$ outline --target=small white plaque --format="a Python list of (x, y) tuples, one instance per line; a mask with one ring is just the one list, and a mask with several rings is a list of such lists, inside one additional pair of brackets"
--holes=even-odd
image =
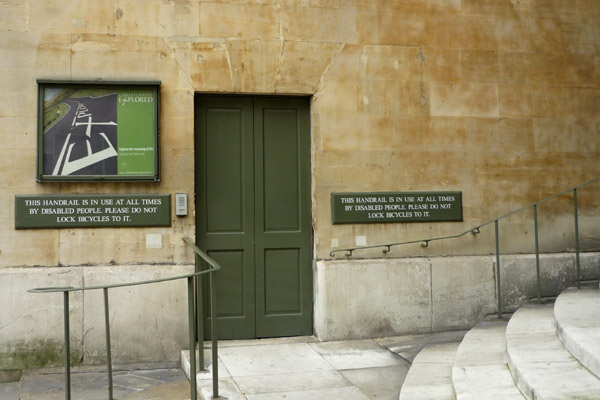
[(147, 234), (146, 237), (146, 247), (149, 248), (162, 248), (162, 234), (158, 233), (159, 234)]

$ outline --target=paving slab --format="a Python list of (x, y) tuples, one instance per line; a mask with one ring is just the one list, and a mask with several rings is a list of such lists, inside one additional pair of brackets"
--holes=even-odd
[(415, 358), (404, 381), (399, 398), (401, 400), (452, 400), (454, 396), (452, 382), (452, 368), (459, 343), (453, 341), (453, 343), (428, 344)]
[(522, 307), (516, 312), (508, 323), (506, 337), (508, 363), (515, 382), (522, 393), (527, 399), (536, 400), (562, 400), (566, 399), (595, 400), (600, 399), (600, 380), (581, 365), (562, 345), (559, 339), (555, 334), (553, 305), (535, 305), (531, 304)]
[(118, 374), (113, 377), (113, 385), (116, 387), (133, 392), (135, 392), (152, 388), (162, 385), (166, 383), (176, 382), (178, 383), (185, 382), (184, 375), (178, 367), (177, 369), (136, 370), (133, 370)]
[[(20, 388), (21, 400), (59, 400), (65, 398), (64, 383), (64, 375), (46, 374), (27, 374), (22, 377)], [(85, 373), (71, 374), (71, 395), (73, 399), (99, 400), (107, 398), (108, 390), (108, 379), (106, 374), (87, 372)], [(130, 388), (114, 385), (113, 389), (114, 397), (118, 398), (131, 392)], [(113, 379), (120, 375), (120, 371), (113, 374)]]
[(219, 349), (219, 358), (226, 367), (232, 377), (251, 376), (257, 376), (279, 374), (291, 374), (303, 372), (334, 370), (335, 368), (327, 362), (307, 343), (296, 343), (292, 344), (278, 344), (257, 346), (237, 347), (226, 347)]
[(330, 400), (334, 399), (353, 400), (368, 400), (370, 399), (357, 388), (352, 386), (348, 387), (301, 391), (290, 392), (272, 393), (250, 395), (246, 396), (248, 400), (311, 400)]
[(12, 382), (8, 383), (0, 383), (0, 399), (5, 400), (19, 400), (20, 396), (19, 395), (19, 382)]
[(190, 386), (188, 380), (184, 381), (165, 383), (159, 386), (133, 392), (117, 399), (120, 400), (190, 400)]
[(314, 371), (291, 374), (283, 374), (252, 376), (246, 376), (236, 377), (235, 380), (243, 393), (250, 394), (272, 393), (276, 392), (295, 391), (312, 390), (328, 388), (344, 387), (349, 385), (349, 381), (338, 371), (333, 370), (327, 371)]
[(452, 331), (435, 333), (401, 336), (389, 337), (374, 339), (378, 344), (387, 348), (391, 351), (397, 354), (404, 359), (412, 363), (416, 356), (420, 353), (423, 348), (429, 344), (446, 343), (453, 343), (460, 342), (468, 331), (464, 330), (461, 330), (459, 331)]
[[(189, 383), (180, 368), (164, 368), (156, 367), (152, 370), (126, 369), (120, 367), (113, 372), (113, 394), (115, 399), (121, 399), (137, 393), (146, 392), (147, 396), (137, 398), (151, 399), (149, 391), (166, 384), (178, 384), (187, 389), (187, 399), (189, 399)], [(64, 380), (64, 370), (55, 368), (26, 371), (20, 381), (7, 384), (0, 384), (0, 400), (61, 400), (65, 399)], [(108, 377), (106, 371), (95, 367), (74, 367), (71, 376), (71, 389), (72, 399), (99, 400), (106, 400), (108, 393)], [(174, 397), (164, 397), (164, 399), (179, 400)]]
[(456, 400), (465, 400), (494, 399), (513, 400), (523, 400), (524, 398), (517, 387), (508, 368), (506, 353), (506, 331), (507, 321), (483, 321), (466, 334), (458, 348), (452, 372), (452, 379)]
[(554, 314), (556, 325), (556, 332), (565, 348), (584, 366), (597, 377), (600, 377), (600, 291), (596, 288), (579, 289), (571, 288), (562, 293), (557, 299), (554, 308)]
[[(230, 399), (288, 399), (300, 399), (397, 400), (401, 386), (408, 369), (408, 363), (397, 355), (373, 340), (354, 340), (334, 342), (319, 342), (312, 338), (297, 338), (293, 340), (285, 339), (271, 339), (263, 341), (249, 340), (247, 346), (242, 345), (244, 341), (236, 341), (233, 345), (225, 341), (219, 342), (219, 368), (220, 372), (219, 395)], [(207, 372), (197, 373), (199, 393), (202, 399), (210, 399), (212, 395), (211, 364)], [(182, 368), (189, 373), (189, 351), (182, 354)], [(205, 350), (205, 359), (210, 360), (210, 350)]]
[(401, 388), (409, 368), (407, 364), (393, 366), (345, 370), (339, 372), (355, 386), (359, 388), (370, 400), (398, 400)]
[(404, 361), (386, 348), (382, 347), (372, 340), (352, 340), (350, 341), (311, 343), (310, 346), (315, 350), (330, 364), (337, 370), (359, 369), (366, 368), (402, 365)]

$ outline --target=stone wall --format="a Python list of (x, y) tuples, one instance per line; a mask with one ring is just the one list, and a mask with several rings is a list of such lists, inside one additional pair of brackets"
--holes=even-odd
[[(312, 95), (313, 189), (314, 223), (318, 258), (328, 258), (332, 238), (342, 247), (354, 245), (356, 236), (366, 236), (368, 244), (461, 230), (599, 175), (600, 65), (600, 6), (595, 2), (558, 0), (538, 1), (481, 0), (315, 1), (113, 1), (15, 0), (0, 4), (3, 58), (0, 62), (0, 119), (1, 205), (0, 264), (6, 266), (148, 262), (190, 262), (180, 237), (194, 234), (194, 218), (174, 219), (173, 229), (93, 230), (14, 231), (13, 195), (28, 193), (133, 192), (193, 193), (193, 93), (210, 92)], [(162, 80), (161, 151), (162, 179), (160, 184), (36, 184), (36, 79)], [(465, 223), (332, 226), (329, 195), (335, 191), (383, 191), (388, 190), (463, 190)], [(149, 232), (165, 235), (163, 249), (145, 249), (145, 234)], [(566, 214), (569, 204), (567, 198), (550, 207), (549, 214)], [(581, 201), (593, 208), (597, 207), (597, 188)], [(474, 249), (454, 246), (443, 253), (471, 254)], [(36, 242), (37, 252), (26, 251), (28, 242)], [(124, 241), (118, 252), (111, 251), (116, 241)], [(556, 250), (566, 246), (559, 239)]]
[[(366, 338), (469, 329), (488, 315), (498, 313), (496, 256), (461, 256), (394, 259), (388, 260), (318, 261), (315, 270), (315, 283), (317, 287), (315, 303), (315, 333), (321, 340), (338, 340), (356, 338)], [(520, 306), (537, 296), (536, 260), (535, 255), (504, 255), (500, 259), (502, 313), (512, 313)], [(575, 254), (558, 253), (540, 256), (540, 286), (542, 298), (553, 297), (576, 282)], [(600, 253), (586, 253), (580, 257), (581, 280), (600, 280)]]
[[(43, 366), (62, 365), (64, 354), (64, 306), (62, 293), (28, 293), (31, 288), (64, 286), (79, 287), (151, 280), (187, 274), (194, 271), (193, 265), (169, 266), (135, 265), (131, 266), (62, 267), (10, 268), (0, 269), (0, 326), (0, 370), (28, 368), (32, 366)], [(180, 350), (189, 347), (186, 279), (146, 285), (110, 289), (108, 295), (111, 334), (112, 360), (116, 364), (174, 361), (178, 360)], [(71, 360), (74, 365), (84, 362), (88, 364), (106, 363), (106, 351), (103, 290), (90, 290), (86, 291), (71, 292), (69, 299)]]

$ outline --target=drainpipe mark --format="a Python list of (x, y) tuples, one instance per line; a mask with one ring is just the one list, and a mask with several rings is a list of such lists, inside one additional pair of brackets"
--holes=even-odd
[(317, 97), (319, 92), (323, 89), (324, 80), (327, 75), (330, 68), (332, 66), (339, 56), (343, 51), (345, 47), (345, 43), (341, 43), (339, 48), (338, 49), (333, 55), (330, 61), (324, 70), (319, 81), (316, 86), (314, 93), (314, 97)]
[(275, 92), (277, 92), (277, 88), (280, 77), (281, 65), (283, 60), (283, 56), (285, 47), (285, 40), (282, 40), (281, 50), (279, 60), (278, 59), (277, 71), (275, 79)]
[(428, 102), (428, 100), (425, 92), (424, 77), (424, 70), (425, 56), (424, 56), (422, 47), (419, 47), (419, 52), (417, 56), (418, 61), (419, 59), (420, 79), (420, 103), (422, 107), (423, 107), (427, 106)]

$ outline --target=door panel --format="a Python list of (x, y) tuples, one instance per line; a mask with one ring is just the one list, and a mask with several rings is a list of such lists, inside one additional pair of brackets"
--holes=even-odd
[(221, 293), (232, 292), (241, 294), (241, 296), (222, 296), (218, 301), (219, 315), (227, 318), (244, 316), (244, 287), (245, 275), (244, 256), (243, 251), (210, 251), (206, 254), (221, 265), (227, 267), (223, 269), (217, 281), (217, 291)]
[[(222, 265), (223, 269), (217, 274), (218, 294), (219, 332), (220, 338), (240, 338), (303, 335), (312, 333), (312, 239), (310, 181), (310, 148), (308, 100), (304, 98), (228, 97), (223, 96), (196, 96), (196, 117), (197, 133), (196, 146), (197, 244)], [(208, 302), (208, 289), (205, 285), (204, 298)]]
[(310, 179), (310, 146), (308, 104), (307, 99), (289, 98), (261, 98), (254, 101), (254, 118), (256, 201), (255, 217), (256, 291), (256, 328), (258, 337), (271, 336), (284, 336), (312, 334), (312, 285)]
[(265, 288), (264, 306), (266, 315), (288, 314), (292, 313), (297, 314), (301, 312), (301, 288), (299, 284), (301, 281), (301, 276), (300, 253), (298, 249), (265, 249), (265, 280), (264, 284)]
[(299, 159), (298, 114), (296, 109), (283, 109), (263, 108), (262, 118), (263, 126), (263, 156), (264, 190), (264, 231), (300, 231), (299, 192)]
[[(197, 161), (196, 176), (197, 209), (196, 233), (198, 246), (204, 250), (222, 266), (217, 279), (217, 306), (220, 319), (219, 338), (255, 338), (254, 242), (252, 238), (254, 230), (254, 184), (252, 132), (253, 128), (252, 99), (237, 97), (210, 97), (196, 96), (196, 122), (197, 136), (195, 149)], [(204, 281), (203, 296), (205, 307), (205, 315), (210, 318), (208, 279)], [(210, 326), (207, 322), (205, 326), (205, 337), (209, 336)]]
[(211, 150), (206, 155), (206, 186), (206, 200), (207, 204), (205, 216), (206, 220), (206, 228), (208, 233), (226, 232), (242, 232), (244, 225), (244, 192), (243, 188), (244, 178), (243, 158), (239, 157), (242, 152), (244, 130), (242, 129), (243, 117), (243, 109), (220, 109), (208, 108), (206, 112), (207, 126), (212, 128), (206, 129), (206, 148)]

